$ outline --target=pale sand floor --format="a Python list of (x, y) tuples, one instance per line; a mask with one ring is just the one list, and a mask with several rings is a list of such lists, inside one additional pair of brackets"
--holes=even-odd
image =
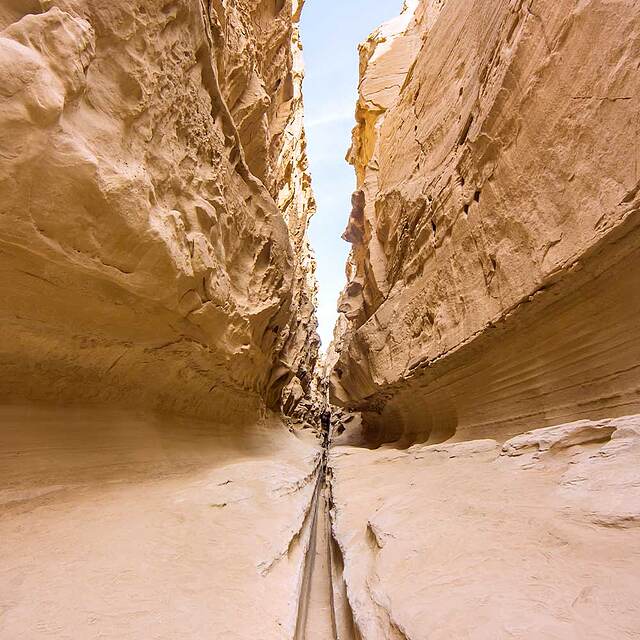
[(295, 542), (314, 489), (313, 469), (319, 449), (313, 441), (303, 442), (276, 422), (241, 429), (182, 419), (132, 415), (112, 411), (3, 408), (0, 413), (0, 640), (71, 640), (291, 638), (295, 624), (304, 541)]
[(334, 530), (344, 554), (344, 577), (355, 620), (363, 638), (398, 640), (639, 640), (640, 628), (640, 416), (591, 423), (583, 422), (539, 430), (513, 438), (504, 447), (492, 439), (427, 446), (418, 444), (407, 450), (388, 448), (369, 450), (343, 444), (333, 447), (330, 458), (335, 516)]

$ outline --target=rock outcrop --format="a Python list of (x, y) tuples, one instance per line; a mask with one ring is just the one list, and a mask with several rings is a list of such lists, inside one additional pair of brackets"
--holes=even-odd
[(467, 638), (635, 638), (639, 637), (640, 495), (636, 460), (640, 439), (640, 190), (638, 170), (640, 7), (636, 2), (422, 0), (406, 4), (402, 16), (377, 30), (361, 47), (361, 83), (350, 160), (356, 169), (357, 189), (344, 238), (353, 244), (334, 342), (327, 357), (333, 401), (343, 407), (335, 418), (328, 466), (332, 526), (333, 596), (336, 637), (399, 640)]
[(487, 638), (608, 639), (637, 638), (640, 621), (638, 568), (640, 564), (640, 499), (637, 457), (640, 452), (640, 415), (608, 420), (584, 421), (530, 431), (502, 444), (493, 439), (413, 446), (406, 450), (383, 448), (373, 450), (336, 443), (331, 453), (334, 550), (337, 571), (335, 587), (340, 638), (412, 639)]
[(402, 17), (375, 32), (361, 48), (361, 80), (354, 142), (349, 157), (357, 172), (358, 189), (345, 238), (354, 244), (341, 306), (345, 330), (337, 334), (332, 391), (335, 402), (363, 411), (371, 442), (436, 442), (451, 438), (507, 438), (534, 424), (548, 426), (577, 419), (619, 416), (640, 411), (640, 317), (639, 200), (637, 131), (640, 45), (640, 8), (636, 2), (564, 2), (499, 1), (487, 6), (460, 0), (425, 0), (408, 5)]
[(315, 265), (306, 230), (315, 206), (308, 173), (303, 117), (301, 48), (297, 28), (302, 0), (6, 0), (0, 7), (0, 292), (0, 640), (97, 639), (438, 640), (463, 638), (638, 639), (640, 626), (640, 295), (640, 185), (638, 173), (640, 6), (635, 0), (407, 0), (401, 15), (374, 32), (360, 48), (361, 80), (350, 159), (358, 182), (344, 238), (353, 245), (334, 343), (319, 359), (315, 312)]
[(93, 407), (0, 407), (0, 638), (42, 640), (111, 638), (119, 640), (193, 638), (220, 640), (228, 638), (292, 638), (295, 632), (304, 561), (311, 531), (309, 514), (316, 485), (318, 447), (313, 438), (307, 442), (288, 432), (276, 416), (244, 425)]
[(296, 25), (300, 10), (298, 2), (203, 2), (190, 0), (119, 2), (57, 0), (44, 2), (4, 3), (0, 11), (0, 281), (3, 297), (0, 348), (0, 395), (4, 401), (105, 402), (245, 422), (267, 407), (279, 409), (283, 388), (299, 387), (304, 394), (311, 381), (318, 344), (314, 312), (314, 267), (305, 232), (314, 207), (307, 171), (302, 116), (300, 51)]

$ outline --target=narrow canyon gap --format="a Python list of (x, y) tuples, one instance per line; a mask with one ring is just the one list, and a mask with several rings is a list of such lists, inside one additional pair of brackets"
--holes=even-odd
[(640, 638), (640, 180), (638, 172), (640, 4), (626, 0), (407, 0), (400, 16), (376, 29), (360, 48), (360, 79), (349, 159), (357, 180), (343, 235), (351, 247), (332, 345), (318, 357), (315, 262), (306, 231), (315, 209), (304, 132), (299, 0), (3, 0), (0, 4), (0, 293), (0, 640), (179, 638), (348, 640)]

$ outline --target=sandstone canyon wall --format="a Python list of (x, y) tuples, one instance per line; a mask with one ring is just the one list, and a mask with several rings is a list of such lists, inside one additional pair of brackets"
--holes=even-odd
[[(5, 0), (0, 3), (0, 451), (0, 640), (99, 639), (429, 640), (518, 638), (621, 640), (640, 639), (640, 307), (638, 99), (640, 59), (640, 5), (633, 0), (407, 0), (400, 16), (376, 30), (360, 49), (361, 79), (351, 151), (358, 184), (344, 238), (353, 245), (333, 345), (322, 366), (316, 366), (315, 267), (306, 232), (315, 205), (307, 167), (297, 0)], [(317, 428), (327, 385), (334, 402), (331, 430)]]
[(340, 304), (345, 331), (339, 332), (332, 391), (336, 402), (364, 411), (372, 441), (435, 442), (452, 437), (508, 437), (535, 423), (545, 427), (574, 419), (620, 416), (640, 410), (640, 320), (638, 240), (638, 61), (640, 57), (639, 8), (637, 2), (470, 2), (437, 0), (409, 3), (402, 17), (378, 30), (361, 48), (361, 81), (354, 141), (349, 157), (356, 170), (359, 185), (345, 238), (353, 244), (347, 285)]
[(355, 167), (358, 185), (344, 238), (353, 244), (329, 361), (332, 400), (344, 408), (328, 458), (336, 637), (404, 640), (538, 638), (639, 639), (640, 481), (637, 465), (640, 435), (640, 211), (638, 126), (640, 75), (640, 5), (634, 1), (570, 0), (418, 0), (406, 2), (402, 16), (377, 29), (360, 48), (361, 74), (353, 142), (348, 158)]
[(0, 1), (0, 450), (0, 639), (285, 638), (295, 634), (320, 454), (316, 437), (291, 433), (279, 409), (306, 418), (297, 405), (312, 386), (317, 350), (314, 263), (305, 232), (315, 207), (308, 174), (302, 116), (302, 70), (297, 26), (301, 5), (290, 0), (42, 0)]
[(307, 173), (302, 117), (300, 50), (296, 25), (301, 7), (282, 2), (94, 2), (90, 0), (62, 0), (53, 2), (5, 2), (0, 9), (0, 69), (2, 84), (0, 119), (0, 273), (3, 297), (0, 354), (0, 393), (5, 400), (33, 399), (57, 402), (106, 402), (242, 420), (265, 404), (277, 410), (283, 388), (294, 382), (305, 390), (310, 382), (317, 350), (314, 313), (314, 267), (305, 233), (314, 205)]

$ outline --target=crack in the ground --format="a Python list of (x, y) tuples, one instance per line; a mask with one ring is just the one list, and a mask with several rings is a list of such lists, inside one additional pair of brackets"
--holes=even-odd
[[(302, 579), (298, 600), (297, 619), (294, 640), (327, 639), (338, 640), (335, 619), (330, 545), (329, 506), (327, 482), (327, 465), (330, 442), (328, 429), (324, 434), (321, 458), (317, 471), (317, 478), (309, 512), (311, 516), (307, 548), (304, 556)], [(323, 543), (326, 549), (320, 548)]]

